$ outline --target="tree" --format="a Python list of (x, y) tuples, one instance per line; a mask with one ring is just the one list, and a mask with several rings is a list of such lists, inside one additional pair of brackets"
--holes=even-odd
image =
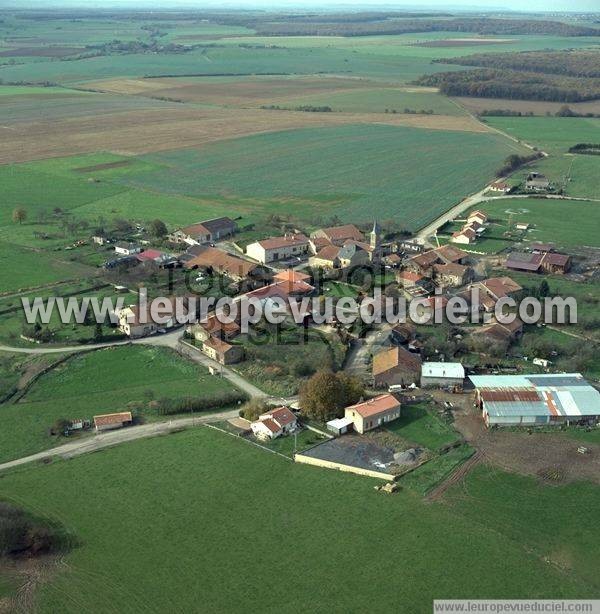
[(345, 407), (357, 403), (364, 394), (364, 389), (359, 381), (342, 373), (334, 373), (330, 371), (320, 371), (313, 375), (300, 389), (300, 406), (304, 414), (309, 417), (323, 422), (341, 416)]
[(545, 298), (549, 296), (550, 296), (550, 288), (548, 283), (545, 279), (540, 283), (539, 290), (539, 297), (541, 298)]
[(101, 342), (103, 338), (103, 333), (102, 324), (98, 322), (95, 326), (94, 334), (93, 339), (95, 343)]
[(153, 237), (160, 238), (164, 237), (168, 234), (168, 230), (166, 225), (161, 219), (155, 219), (150, 222), (149, 227), (149, 232)]
[(15, 208), (12, 215), (12, 219), (14, 223), (17, 223), (22, 224), (27, 218), (27, 214), (26, 210), (22, 207), (18, 207), (16, 208)]
[(260, 415), (266, 413), (269, 409), (269, 405), (260, 399), (252, 399), (243, 405), (240, 411), (240, 416), (250, 421), (256, 421)]
[(131, 231), (132, 227), (129, 221), (125, 219), (121, 218), (115, 218), (113, 222), (115, 230), (122, 233), (126, 233)]

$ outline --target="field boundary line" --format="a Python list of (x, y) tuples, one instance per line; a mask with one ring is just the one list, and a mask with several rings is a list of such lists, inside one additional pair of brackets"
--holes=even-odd
[(294, 462), (294, 459), (287, 456), (281, 453), (246, 438), (241, 435), (237, 435), (220, 428), (213, 424), (205, 423), (201, 425), (214, 430), (215, 430), (230, 436), (238, 440), (243, 440), (249, 444), (271, 453), (279, 456), (289, 461)]

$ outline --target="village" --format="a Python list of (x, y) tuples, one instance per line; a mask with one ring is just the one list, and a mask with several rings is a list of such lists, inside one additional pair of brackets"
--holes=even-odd
[[(382, 298), (419, 299), (429, 322), (421, 326), (406, 321), (373, 325), (315, 324), (308, 308), (296, 322), (289, 307), (284, 310), (285, 322), (265, 332), (273, 334), (282, 329), (302, 332), (293, 343), (306, 343), (306, 331), (318, 332), (324, 344), (334, 339), (346, 353), (337, 366), (309, 365), (289, 399), (271, 393), (254, 405), (252, 400), (240, 409), (239, 416), (213, 426), (271, 451), (285, 449), (295, 461), (385, 479), (391, 483), (436, 458), (469, 445), (464, 435), (436, 450), (417, 447), (395, 426), (412, 406), (425, 406), (443, 423), (452, 424), (460, 413), (478, 415), (482, 428), (595, 428), (600, 421), (600, 393), (579, 374), (557, 369), (549, 356), (519, 356), (520, 360), (506, 360), (510, 348), (518, 347), (526, 327), (517, 317), (509, 325), (493, 316), (497, 303), (508, 296), (518, 301), (528, 293), (511, 275), (524, 272), (538, 274), (543, 297), (547, 294), (545, 275), (567, 276), (573, 265), (573, 256), (557, 251), (553, 244), (531, 241), (499, 259), (477, 253), (477, 244), (489, 229), (491, 220), (483, 209), (469, 210), (449, 241), (434, 246), (422, 239), (385, 233), (377, 220), (368, 228), (346, 223), (305, 232), (300, 228), (289, 228), (284, 234), (238, 242), (240, 230), (235, 220), (225, 217), (201, 221), (165, 234), (158, 246), (147, 240), (118, 240), (104, 235), (91, 238), (98, 249), (115, 251), (103, 267), (121, 289), (133, 278), (139, 284), (161, 271), (170, 282), (172, 318), (165, 324), (155, 324), (148, 313), (142, 318), (137, 304), (128, 305), (116, 313), (119, 333), (135, 341), (156, 335), (177, 335), (186, 355), (200, 355), (215, 377), (222, 376), (224, 369), (244, 376), (243, 365), (251, 361), (253, 331), (243, 334), (239, 320), (224, 321), (214, 312), (198, 323), (181, 326), (175, 319), (175, 294), (183, 289), (185, 297), (200, 294), (256, 299), (263, 305), (276, 299), (285, 303), (307, 297), (313, 305), (327, 296), (365, 298), (378, 289)], [(354, 379), (360, 391), (351, 403), (322, 408), (318, 416), (303, 408), (304, 388), (327, 367)], [(436, 317), (454, 296), (469, 302), (475, 288), (478, 292), (482, 324), (445, 328), (441, 336), (434, 334)], [(92, 429), (97, 433), (135, 424), (135, 417), (128, 411), (98, 415), (85, 423), (79, 419), (66, 427), (67, 434)], [(277, 334), (267, 337), (267, 344), (278, 344)], [(251, 327), (263, 335), (266, 329), (259, 323)], [(504, 190), (507, 186), (492, 184), (490, 190)], [(527, 225), (519, 221), (517, 231), (527, 231)], [(290, 444), (274, 443), (289, 438)]]

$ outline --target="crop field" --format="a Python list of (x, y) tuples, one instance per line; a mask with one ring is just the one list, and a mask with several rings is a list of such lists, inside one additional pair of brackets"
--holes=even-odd
[[(486, 179), (491, 179), (499, 162), (513, 151), (513, 146), (494, 134), (476, 134), (369, 126), (347, 126), (345, 127), (281, 132), (214, 144), (199, 150), (186, 150), (145, 157), (151, 162), (164, 165), (163, 172), (130, 174), (127, 181), (137, 187), (205, 198), (221, 197), (258, 198), (273, 201), (273, 212), (286, 213), (286, 200), (292, 205), (289, 211), (308, 220), (318, 210), (320, 214), (336, 214), (345, 220), (364, 221), (376, 216), (383, 218), (395, 217), (408, 228), (419, 228), (468, 193), (476, 191)], [(464, 154), (458, 160), (455, 154), (457, 148)], [(424, 174), (425, 159), (428, 168)]]
[[(66, 565), (39, 590), (39, 612), (194, 610), (201, 590), (206, 609), (234, 612), (275, 607), (279, 611), (297, 611), (298, 602), (308, 609), (431, 612), (431, 600), (440, 593), (449, 598), (511, 598), (516, 594), (533, 598), (594, 597), (600, 589), (595, 571), (600, 563), (594, 537), (594, 517), (600, 490), (584, 483), (548, 488), (531, 479), (513, 476), (483, 467), (467, 478), (466, 487), (453, 489), (447, 495), (452, 505), (426, 505), (408, 490), (390, 497), (374, 492), (372, 480), (332, 471), (298, 465), (207, 429), (197, 429), (161, 438), (141, 441), (65, 462), (8, 473), (0, 482), (0, 496), (62, 522), (82, 543), (64, 558)], [(269, 583), (268, 596), (246, 588), (264, 583), (264, 569), (279, 569), (277, 582)], [(389, 591), (389, 569), (403, 578), (402, 583)], [(249, 548), (244, 537), (252, 529), (254, 546)], [(256, 548), (262, 553), (263, 566), (255, 566)], [(568, 521), (575, 512), (582, 521), (575, 527)], [(355, 574), (357, 556), (361, 561), (361, 574)], [(157, 489), (157, 476), (168, 487)], [(161, 582), (156, 582), (156, 569), (161, 569)]]
[[(155, 403), (164, 398), (177, 399), (189, 396), (215, 398), (232, 389), (228, 381), (210, 375), (206, 369), (181, 357), (170, 349), (134, 345), (98, 350), (73, 357), (38, 379), (19, 402), (2, 405), (0, 412), (0, 462), (28, 455), (63, 443), (65, 439), (48, 436), (48, 430), (57, 419), (91, 418), (97, 414), (131, 410), (150, 420), (157, 418)], [(215, 409), (220, 406), (216, 400)]]
[[(514, 226), (518, 223), (529, 223), (531, 227), (524, 236), (524, 241), (529, 242), (533, 241), (552, 242), (559, 248), (590, 246), (597, 244), (597, 229), (600, 225), (600, 203), (585, 201), (545, 199), (501, 199), (487, 202), (477, 208), (484, 209), (493, 220), (491, 231), (496, 236), (501, 236), (503, 231), (514, 230)], [(508, 221), (512, 221), (513, 228), (509, 230)], [(496, 223), (500, 224), (500, 228), (496, 229)], [(479, 249), (478, 243), (475, 249)]]
[[(492, 98), (466, 97), (452, 97), (453, 100), (468, 110), (474, 113), (479, 113), (486, 110), (509, 110), (524, 113), (522, 114), (531, 113), (537, 115), (556, 114), (564, 105), (564, 103), (557, 102), (522, 100), (515, 100)], [(588, 102), (570, 103), (568, 105), (574, 112), (582, 114), (591, 113), (600, 114), (600, 101), (586, 101)]]

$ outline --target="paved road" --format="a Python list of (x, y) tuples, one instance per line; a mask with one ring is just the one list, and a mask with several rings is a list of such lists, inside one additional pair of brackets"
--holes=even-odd
[(0, 464), (0, 471), (14, 468), (26, 464), (58, 456), (64, 458), (72, 458), (80, 455), (97, 451), (123, 443), (149, 437), (164, 435), (179, 429), (197, 425), (229, 419), (238, 416), (238, 410), (234, 409), (222, 412), (176, 419), (166, 422), (159, 422), (130, 427), (98, 434), (87, 438), (75, 441), (32, 455)]

